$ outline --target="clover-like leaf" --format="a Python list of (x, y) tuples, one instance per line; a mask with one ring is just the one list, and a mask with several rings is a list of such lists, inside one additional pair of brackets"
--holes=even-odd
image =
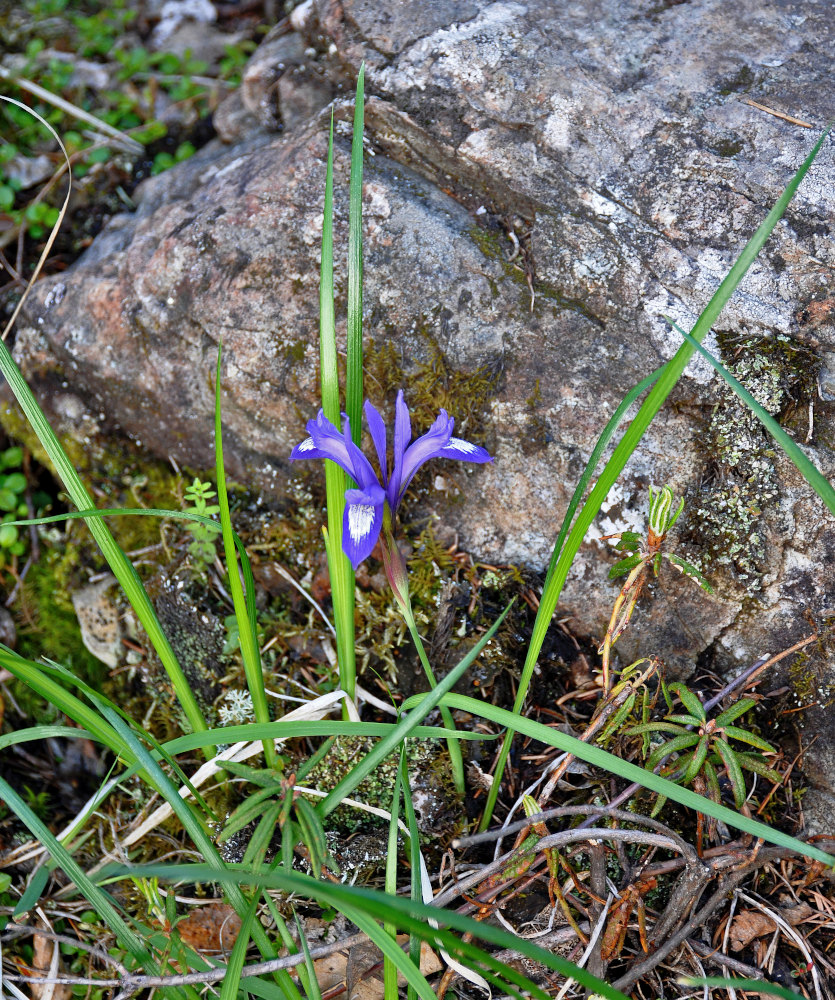
[(706, 759), (703, 766), (703, 772), (707, 787), (708, 795), (715, 803), (721, 803), (721, 791), (716, 770), (710, 760)]
[(654, 770), (657, 765), (666, 757), (690, 747), (699, 742), (700, 737), (695, 733), (688, 733), (688, 734), (677, 737), (667, 742), (654, 750), (648, 759), (645, 766), (649, 770)]
[(783, 783), (783, 776), (764, 761), (759, 754), (746, 752), (736, 754), (738, 761), (742, 767), (755, 773), (777, 784)]
[(706, 759), (709, 747), (709, 738), (703, 735), (692, 755), (691, 759), (687, 765), (685, 772), (681, 780), (681, 784), (690, 784), (693, 780), (701, 771)]
[(639, 533), (629, 530), (623, 532), (618, 540), (614, 544), (614, 548), (620, 551), (636, 551), (641, 547), (642, 537)]
[(665, 716), (665, 721), (680, 723), (686, 726), (694, 726), (698, 727), (702, 725), (704, 721), (703, 719), (690, 714), (673, 714), (671, 715)]
[(649, 722), (635, 725), (626, 731), (629, 735), (653, 732), (662, 732), (676, 734), (685, 734), (688, 732), (684, 727), (666, 722)]
[(693, 565), (676, 554), (668, 553), (664, 553), (664, 557), (677, 569), (685, 575), (691, 578), (703, 589), (709, 594), (713, 594), (713, 589), (702, 573)]
[(620, 561), (611, 567), (608, 574), (608, 579), (614, 579), (629, 572), (637, 566), (643, 561), (641, 555), (632, 555)]

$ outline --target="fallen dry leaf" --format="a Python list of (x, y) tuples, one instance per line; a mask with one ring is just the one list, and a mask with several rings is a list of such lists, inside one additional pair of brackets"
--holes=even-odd
[[(60, 952), (58, 943), (50, 940), (40, 934), (33, 934), (33, 954), (31, 975), (49, 978), (59, 977), (64, 970), (60, 958)], [(71, 996), (71, 987), (66, 984), (45, 984), (31, 983), (30, 987), (33, 1000), (68, 1000)]]
[[(350, 1000), (383, 1000), (384, 995), (382, 966), (370, 972), (382, 959), (380, 951), (371, 942), (353, 949), (351, 955), (345, 952), (334, 953), (314, 962), (314, 968), (319, 987), (323, 994), (337, 990), (342, 986), (343, 991), (349, 977), (352, 978)], [(445, 967), (433, 950), (424, 941), (421, 946), (420, 969), (423, 975), (428, 976), (440, 971)], [(398, 935), (397, 944), (404, 945), (407, 939), (406, 935)], [(398, 973), (398, 982), (401, 987), (406, 985), (404, 977)]]
[[(756, 910), (744, 910), (735, 916), (730, 929), (730, 946), (732, 951), (740, 951), (757, 938), (775, 932), (777, 925), (774, 920), (764, 913)], [(811, 906), (805, 903), (801, 903), (797, 906), (785, 909), (779, 911), (779, 916), (793, 927), (806, 920), (816, 912)]]
[(177, 924), (176, 928), (184, 944), (198, 952), (209, 953), (230, 952), (241, 928), (241, 920), (230, 905), (219, 902), (197, 907), (184, 919)]

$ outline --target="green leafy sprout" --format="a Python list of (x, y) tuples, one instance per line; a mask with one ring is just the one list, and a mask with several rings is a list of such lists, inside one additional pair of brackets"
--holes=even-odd
[[(743, 768), (779, 784), (783, 777), (768, 764), (762, 753), (777, 754), (776, 749), (765, 740), (733, 723), (757, 704), (756, 698), (744, 698), (734, 703), (714, 718), (708, 719), (704, 706), (695, 693), (682, 683), (676, 682), (663, 688), (669, 711), (662, 722), (644, 722), (627, 730), (632, 734), (661, 734), (672, 737), (654, 745), (646, 760), (646, 767), (684, 785), (692, 785), (699, 777), (703, 778), (709, 795), (716, 803), (721, 802), (720, 771), (724, 770), (731, 785), (736, 808), (741, 809), (747, 797)], [(673, 712), (668, 692), (676, 695), (685, 711)], [(729, 740), (755, 747), (755, 751), (742, 751), (733, 746)], [(666, 797), (660, 795), (653, 810), (653, 816), (663, 807)]]
[[(212, 526), (204, 521), (188, 521), (186, 526), (192, 537), (188, 550), (191, 557), (191, 572), (197, 576), (202, 575), (216, 557), (216, 542), (221, 529), (221, 525)], [(216, 497), (216, 492), (211, 489), (211, 483), (202, 481), (196, 476), (193, 481), (185, 490), (185, 499), (189, 505), (185, 507), (185, 513), (196, 514), (204, 518), (212, 517), (220, 513), (220, 505), (208, 502)]]

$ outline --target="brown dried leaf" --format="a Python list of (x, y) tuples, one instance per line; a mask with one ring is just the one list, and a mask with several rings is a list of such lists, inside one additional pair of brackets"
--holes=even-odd
[[(50, 940), (40, 934), (34, 934), (33, 942), (32, 976), (47, 978), (59, 977), (64, 971), (60, 958), (59, 943)], [(33, 1000), (70, 1000), (71, 994), (71, 987), (66, 984), (45, 984), (31, 983), (30, 987)]]
[[(324, 993), (350, 981), (351, 989), (349, 995), (355, 1000), (383, 1000), (384, 995), (382, 966), (375, 968), (382, 960), (381, 952), (370, 941), (352, 949), (350, 955), (345, 952), (334, 953), (314, 962), (314, 968), (320, 989)], [(421, 942), (420, 971), (425, 977), (443, 970), (443, 964), (427, 943)], [(397, 943), (402, 946), (407, 940), (407, 935), (397, 935)], [(398, 983), (402, 988), (406, 985), (405, 977), (398, 973)]]
[[(730, 946), (732, 951), (740, 951), (757, 938), (775, 932), (777, 925), (774, 920), (764, 913), (753, 910), (748, 910), (739, 912), (734, 918), (730, 931)], [(779, 916), (791, 926), (796, 926), (815, 914), (815, 909), (806, 903), (802, 903), (797, 906), (779, 911)]]
[(176, 925), (176, 929), (185, 945), (199, 952), (208, 953), (229, 952), (234, 945), (241, 927), (241, 920), (230, 905), (219, 902), (195, 908), (188, 916)]

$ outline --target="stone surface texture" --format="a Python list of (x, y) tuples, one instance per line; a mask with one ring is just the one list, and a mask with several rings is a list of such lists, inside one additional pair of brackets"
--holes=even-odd
[[(25, 373), (65, 428), (96, 423), (123, 430), (157, 453), (195, 467), (211, 464), (212, 374), (218, 341), (223, 338), (225, 448), (232, 474), (276, 494), (287, 488), (289, 451), (316, 410), (319, 251), (330, 96), (351, 93), (361, 60), (368, 64), (364, 193), (366, 337), (378, 350), (390, 344), (408, 381), (439, 356), (449, 372), (482, 373), (491, 387), (459, 432), (488, 446), (497, 458), (490, 467), (441, 469), (448, 495), (427, 492), (418, 502), (482, 559), (544, 567), (569, 497), (597, 436), (626, 390), (673, 355), (680, 342), (664, 315), (689, 328), (833, 115), (830, 63), (835, 33), (830, 4), (705, 0), (689, 3), (448, 0), (310, 0), (294, 13), (291, 34), (276, 33), (254, 56), (240, 93), (217, 112), (221, 141), (140, 188), (137, 212), (114, 218), (82, 259), (60, 278), (39, 283), (17, 332), (16, 354)], [(757, 476), (717, 453), (716, 412), (739, 425), (739, 413), (705, 362), (693, 362), (612, 492), (567, 583), (562, 602), (578, 630), (601, 636), (615, 595), (604, 534), (644, 524), (647, 485), (669, 482), (690, 501), (672, 540), (696, 559), (710, 545), (743, 553), (706, 564), (717, 591), (712, 598), (667, 569), (622, 646), (623, 655), (659, 653), (680, 673), (691, 673), (697, 654), (726, 671), (765, 652), (776, 654), (807, 633), (832, 605), (834, 521), (756, 425), (750, 432), (763, 457), (762, 498), (756, 499)], [(782, 337), (801, 360), (773, 405), (826, 476), (832, 478), (835, 321), (832, 230), (835, 171), (830, 141), (706, 343), (734, 365)], [(343, 338), (351, 103), (337, 98), (335, 157), (337, 314)], [(835, 695), (835, 670), (823, 647), (809, 659), (821, 707)], [(723, 510), (737, 497), (746, 509), (729, 527), (708, 532), (699, 510)], [(367, 384), (377, 404), (390, 405), (396, 387)], [(817, 781), (824, 791), (835, 789), (835, 771)]]

